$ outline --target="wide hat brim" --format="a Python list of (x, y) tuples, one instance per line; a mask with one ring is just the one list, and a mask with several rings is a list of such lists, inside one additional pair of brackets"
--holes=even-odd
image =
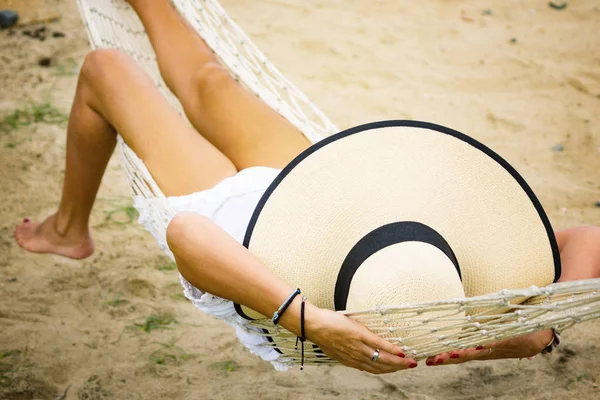
[[(442, 126), (418, 121), (385, 121), (358, 126), (327, 138), (312, 146), (297, 157), (282, 171), (263, 196), (252, 217), (243, 244), (275, 274), (292, 286), (300, 288), (309, 301), (321, 308), (344, 310), (349, 302), (348, 296), (361, 298), (355, 304), (370, 306), (457, 297), (464, 291), (464, 296), (475, 296), (496, 291), (546, 285), (560, 278), (560, 258), (554, 234), (542, 206), (523, 178), (500, 156), (471, 137)], [(393, 245), (417, 242), (431, 244), (426, 257), (416, 256), (420, 246), (398, 246), (400, 253), (391, 256), (391, 260), (403, 258), (404, 268), (391, 273), (392, 266), (360, 268), (363, 262), (378, 259), (370, 256)], [(249, 308), (236, 304), (237, 313), (248, 319), (265, 318)], [(435, 254), (439, 249), (450, 261), (446, 264)], [(433, 268), (424, 268), (432, 262)]]

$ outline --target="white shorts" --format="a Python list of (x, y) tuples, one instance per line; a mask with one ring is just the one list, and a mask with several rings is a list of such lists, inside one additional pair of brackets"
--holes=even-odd
[(210, 189), (184, 196), (168, 197), (167, 202), (172, 211), (179, 212), (186, 211), (198, 213), (207, 217), (242, 244), (244, 237), (251, 218), (256, 207), (263, 194), (277, 176), (281, 170), (267, 167), (250, 167), (239, 172), (233, 176), (225, 179)]
[(169, 218), (180, 212), (194, 212), (209, 218), (239, 242), (242, 242), (251, 217), (258, 202), (266, 190), (277, 176), (281, 170), (267, 167), (250, 167), (239, 172), (233, 176), (225, 179), (209, 189), (182, 196), (174, 196), (163, 198), (146, 198), (139, 196), (134, 197), (134, 206), (137, 210), (139, 215), (139, 221), (155, 238), (159, 245), (168, 255), (173, 257), (167, 245), (165, 234), (165, 227), (161, 222), (162, 229), (156, 229), (157, 208), (168, 210)]
[[(168, 247), (164, 234), (158, 235), (151, 225), (152, 218), (151, 207), (168, 207), (172, 215), (183, 211), (198, 213), (209, 218), (240, 243), (242, 243), (251, 218), (258, 203), (266, 190), (278, 175), (281, 170), (267, 167), (252, 167), (242, 170), (235, 175), (220, 182), (213, 188), (183, 196), (166, 197), (166, 204), (155, 203), (156, 199), (146, 199), (142, 197), (134, 197), (134, 204), (140, 216), (139, 221), (147, 230), (153, 234), (159, 245), (170, 257), (174, 258)], [(288, 369), (284, 360), (278, 360), (280, 354), (271, 347), (262, 345), (268, 341), (261, 335), (253, 334), (253, 329), (246, 326), (248, 322), (237, 314), (231, 301), (202, 292), (181, 277), (184, 294), (195, 306), (205, 312), (225, 321), (235, 327), (239, 339), (245, 347), (265, 360), (270, 362), (279, 370)]]

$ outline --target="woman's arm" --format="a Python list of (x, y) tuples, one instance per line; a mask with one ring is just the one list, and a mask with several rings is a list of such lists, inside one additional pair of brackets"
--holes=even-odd
[[(556, 233), (557, 242), (559, 247), (562, 267), (560, 282), (580, 280), (600, 277), (600, 227), (587, 226), (563, 230)], [(539, 353), (549, 344), (553, 337), (551, 330), (545, 330), (510, 339), (488, 344), (477, 349), (458, 350), (450, 353), (445, 353), (427, 359), (427, 365), (438, 365), (455, 364), (475, 360), (486, 360), (508, 358), (520, 358), (531, 357)]]
[[(247, 306), (269, 318), (294, 289), (276, 276), (244, 247), (206, 217), (191, 213), (180, 213), (172, 220), (167, 229), (167, 241), (175, 256), (180, 273), (193, 285), (201, 290)], [(307, 302), (305, 316), (305, 330), (307, 338), (318, 345), (327, 355), (345, 365), (375, 373), (385, 373), (418, 366), (414, 360), (405, 358), (400, 348), (372, 333), (364, 326), (339, 313), (319, 308)], [(300, 300), (297, 296), (278, 323), (296, 335), (300, 334)], [(379, 360), (373, 363), (370, 359), (376, 349), (380, 350)]]

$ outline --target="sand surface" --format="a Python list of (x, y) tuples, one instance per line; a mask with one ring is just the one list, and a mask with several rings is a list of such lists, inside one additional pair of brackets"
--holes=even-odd
[[(582, 324), (564, 333), (564, 346), (552, 356), (436, 368), (424, 367), (393, 375), (373, 376), (340, 366), (279, 373), (241, 347), (230, 328), (196, 310), (181, 294), (177, 274), (150, 237), (137, 223), (128, 223), (129, 192), (116, 158), (110, 163), (92, 218), (92, 228), (98, 251), (89, 259), (77, 262), (55, 256), (26, 254), (12, 240), (13, 227), (24, 217), (42, 218), (57, 207), (64, 167), (65, 125), (60, 115), (68, 113), (77, 80), (77, 67), (89, 48), (74, 0), (46, 0), (52, 10), (63, 15), (59, 22), (47, 23), (45, 41), (22, 35), (24, 28), (0, 32), (0, 119), (24, 108), (18, 129), (6, 128), (0, 134), (0, 399), (54, 399), (70, 387), (66, 399), (137, 399), (160, 398), (203, 399), (256, 399), (337, 398), (360, 399), (599, 398), (600, 370), (599, 321)], [(439, 123), (470, 134), (499, 152), (521, 172), (536, 192), (557, 229), (600, 221), (600, 132), (600, 5), (594, 0), (570, 1), (565, 11), (552, 10), (545, 1), (433, 1), (222, 0), (224, 6), (282, 72), (308, 94), (341, 129), (377, 119), (417, 119)], [(141, 330), (151, 316), (159, 316), (167, 329)], [(46, 122), (31, 119), (31, 103), (45, 116)], [(47, 117), (51, 108), (39, 108), (45, 102), (60, 114)], [(50, 66), (39, 66), (39, 60), (50, 56)], [(54, 31), (64, 32), (66, 37), (51, 37)]]

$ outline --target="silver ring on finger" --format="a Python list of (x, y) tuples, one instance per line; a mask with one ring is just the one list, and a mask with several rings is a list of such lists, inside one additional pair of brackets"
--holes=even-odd
[(379, 358), (380, 350), (378, 349), (377, 348), (371, 357), (371, 361), (376, 362), (377, 362)]
[(488, 347), (488, 352), (487, 356), (491, 355), (492, 351), (492, 350), (491, 346), (489, 349)]

